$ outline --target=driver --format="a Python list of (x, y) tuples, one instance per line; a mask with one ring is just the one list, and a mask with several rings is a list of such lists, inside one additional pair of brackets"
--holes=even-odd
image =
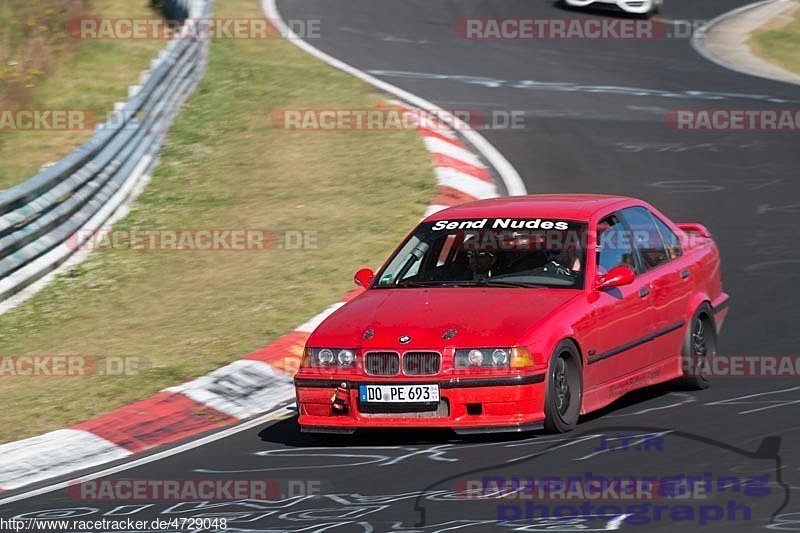
[[(578, 255), (569, 250), (562, 249), (560, 250), (550, 250), (546, 252), (547, 262), (545, 269), (548, 266), (552, 266), (558, 273), (566, 275), (573, 275), (581, 271), (581, 262)], [(566, 272), (568, 270), (571, 272)]]
[(469, 267), (473, 274), (473, 279), (476, 280), (484, 279), (493, 275), (491, 270), (497, 261), (497, 257), (493, 252), (483, 251), (470, 251), (468, 254)]

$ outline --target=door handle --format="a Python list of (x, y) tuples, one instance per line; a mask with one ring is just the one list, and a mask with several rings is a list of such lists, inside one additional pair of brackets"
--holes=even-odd
[(639, 291), (639, 297), (643, 298), (649, 295), (650, 293), (650, 291), (648, 287), (642, 287)]
[(690, 271), (689, 269), (682, 269), (680, 273), (681, 279), (685, 279), (689, 277), (691, 272)]

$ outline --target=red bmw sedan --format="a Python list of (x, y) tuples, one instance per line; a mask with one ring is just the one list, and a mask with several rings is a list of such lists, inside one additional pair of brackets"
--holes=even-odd
[(727, 313), (728, 295), (723, 291), (718, 250), (708, 230), (699, 223), (674, 223), (646, 202), (619, 196), (563, 194), (492, 199), (460, 205), (429, 216), (412, 231), (378, 272), (362, 268), (354, 280), (366, 290), (328, 317), (309, 337), (300, 369), (294, 379), (302, 431), (349, 433), (361, 428), (450, 428), (460, 433), (544, 428), (555, 433), (575, 428), (580, 415), (600, 409), (630, 391), (674, 379), (693, 389), (709, 386), (698, 364), (715, 353), (717, 336)]

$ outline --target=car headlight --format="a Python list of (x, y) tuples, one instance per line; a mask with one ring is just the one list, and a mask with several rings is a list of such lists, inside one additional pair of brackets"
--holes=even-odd
[(507, 366), (509, 361), (509, 353), (507, 349), (497, 348), (492, 353), (492, 361), (495, 366)]
[(328, 365), (332, 363), (334, 359), (334, 355), (332, 350), (328, 349), (321, 349), (317, 354), (317, 361), (322, 365)]
[(484, 356), (482, 351), (477, 349), (472, 349), (467, 354), (467, 360), (470, 366), (482, 366), (484, 361)]
[(302, 366), (321, 367), (349, 367), (353, 365), (355, 361), (355, 350), (347, 348), (307, 348), (303, 364)]
[(508, 368), (509, 364), (511, 348), (501, 347), (500, 348), (460, 349), (456, 350), (455, 355), (455, 367), (461, 369), (473, 367), (492, 368)]
[(340, 366), (348, 366), (352, 365), (355, 359), (355, 353), (351, 350), (347, 349), (343, 349), (338, 352), (337, 356), (337, 360)]

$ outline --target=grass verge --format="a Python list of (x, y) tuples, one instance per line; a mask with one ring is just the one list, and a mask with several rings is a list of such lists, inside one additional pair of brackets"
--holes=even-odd
[[(64, 2), (60, 0), (4, 0), (0, 12), (0, 109), (29, 109), (88, 110), (98, 117), (105, 117), (113, 108), (114, 103), (126, 99), (128, 86), (138, 83), (140, 72), (149, 67), (150, 61), (166, 43), (158, 40), (82, 40), (66, 35), (66, 21), (83, 17), (104, 18), (153, 18), (160, 15), (150, 7), (149, 0), (93, 0), (89, 2)], [(43, 164), (57, 160), (90, 138), (93, 131), (89, 129), (75, 131), (53, 130), (0, 130), (0, 189), (10, 187), (34, 175)]]
[[(291, 108), (366, 108), (380, 101), (369, 86), (326, 66), (282, 40), (229, 40), (212, 42), (208, 73), (172, 128), (151, 183), (116, 229), (155, 228), (238, 228), (315, 231), (321, 235), (319, 249), (217, 252), (98, 251), (16, 310), (0, 316), (0, 355), (43, 354), (145, 357), (153, 368), (139, 375), (120, 377), (1, 377), (5, 408), (0, 413), (0, 442), (15, 440), (72, 424), (143, 398), (165, 387), (199, 376), (250, 353), (309, 318), (352, 288), (352, 273), (362, 265), (376, 266), (416, 222), (435, 193), (432, 167), (420, 136), (414, 131), (385, 133), (373, 131), (303, 132), (272, 129), (270, 111)], [(218, 17), (262, 17), (254, 0), (231, 0), (215, 4)]]
[(789, 70), (800, 73), (800, 2), (797, 2), (793, 15), (793, 19), (772, 25), (778, 27), (769, 27), (755, 33), (750, 37), (748, 43), (753, 51), (758, 55), (769, 61)]

